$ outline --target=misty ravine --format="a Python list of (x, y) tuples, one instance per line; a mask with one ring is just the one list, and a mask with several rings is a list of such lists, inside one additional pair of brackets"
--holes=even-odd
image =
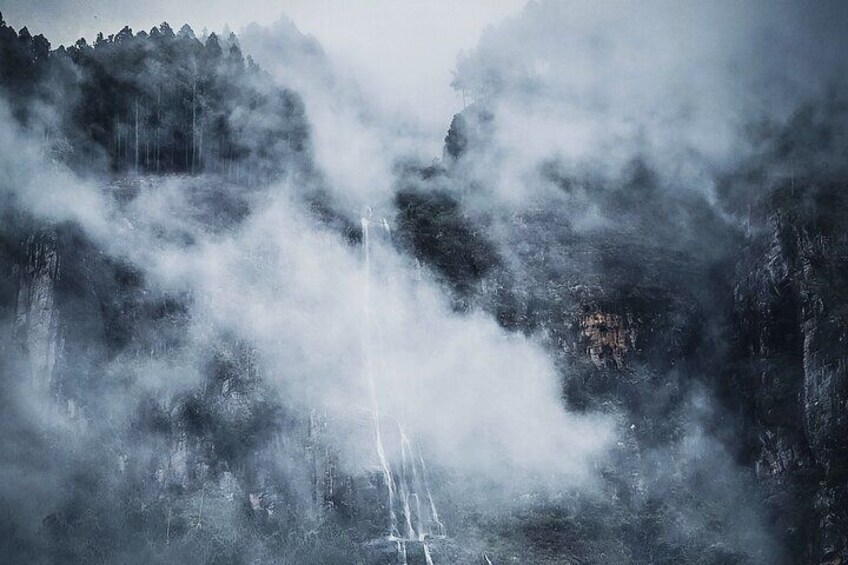
[[(455, 90), (455, 108), (443, 117), (436, 87), (432, 107), (387, 103), (352, 61), (332, 53), (286, 18), (216, 33), (189, 26), (110, 30), (58, 47), (26, 22), (0, 20), (0, 564), (212, 564), (350, 565), (783, 564), (848, 565), (848, 84), (848, 8), (837, 2), (579, 2), (534, 0), (481, 33), (473, 48), (460, 52), (445, 83)], [(409, 60), (409, 76), (428, 65)]]

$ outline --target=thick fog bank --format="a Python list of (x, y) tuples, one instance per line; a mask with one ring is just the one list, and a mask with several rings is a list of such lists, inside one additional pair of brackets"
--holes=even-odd
[[(369, 83), (355, 57), (337, 59), (288, 19), (219, 34), (162, 24), (147, 31), (129, 29), (53, 49), (44, 37), (0, 23), (0, 372), (3, 458), (0, 462), (0, 557), (10, 562), (387, 564), (612, 563), (839, 563), (848, 559), (845, 330), (845, 128), (843, 7), (834, 3), (621, 4), (538, 1), (484, 31), (477, 46), (458, 55), (452, 84), (461, 108), (434, 133), (433, 120), (446, 106), (419, 94), (400, 105), (405, 82), (388, 77)], [(421, 72), (435, 73), (436, 53)]]

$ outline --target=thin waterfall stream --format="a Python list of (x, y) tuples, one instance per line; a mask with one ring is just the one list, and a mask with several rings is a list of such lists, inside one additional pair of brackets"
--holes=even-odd
[(400, 464), (394, 469), (387, 454), (382, 425), (383, 417), (381, 413), (378, 382), (386, 371), (384, 364), (385, 344), (379, 316), (375, 311), (372, 294), (374, 251), (374, 243), (371, 227), (377, 225), (390, 243), (391, 230), (387, 219), (372, 220), (370, 208), (361, 220), (365, 269), (363, 309), (363, 368), (368, 389), (375, 447), (386, 491), (388, 540), (394, 542), (402, 565), (408, 565), (407, 545), (411, 542), (419, 543), (427, 565), (435, 565), (429, 544), (429, 538), (446, 536), (445, 527), (439, 517), (423, 455), (417, 442), (415, 448), (406, 431), (401, 417), (390, 416), (396, 422), (400, 451)]

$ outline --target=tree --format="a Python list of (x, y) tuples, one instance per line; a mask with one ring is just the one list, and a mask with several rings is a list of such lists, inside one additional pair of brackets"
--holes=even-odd
[[(58, 114), (56, 137), (68, 148), (63, 155), (71, 166), (90, 166), (94, 155), (108, 155), (112, 158), (104, 163), (110, 172), (184, 172), (191, 173), (223, 171), (251, 184), (271, 179), (286, 166), (288, 155), (304, 150), (308, 129), (299, 101), (292, 93), (276, 91), (266, 76), (256, 73), (256, 81), (241, 81), (246, 62), (234, 33), (225, 40), (213, 33), (200, 42), (186, 24), (176, 37), (166, 21), (146, 33), (135, 34), (127, 25), (113, 37), (98, 33), (92, 47), (84, 38), (51, 52), (49, 42), (42, 36), (33, 37), (25, 27), (19, 34), (3, 22), (0, 26), (0, 86), (11, 99), (16, 118), (26, 121), (34, 104), (53, 106)], [(50, 78), (50, 88), (40, 88), (43, 78)]]
[(228, 57), (228, 62), (231, 66), (237, 70), (240, 70), (244, 68), (244, 58), (242, 53), (237, 43), (232, 43), (229, 50)]
[(128, 41), (133, 38), (133, 33), (131, 29), (126, 25), (115, 37), (115, 43), (123, 43)]
[(164, 39), (174, 39), (175, 35), (172, 29), (166, 21), (159, 25), (159, 30)]
[(194, 33), (192, 28), (186, 23), (180, 29), (178, 33), (178, 37), (184, 39), (196, 39), (195, 33)]
[(18, 34), (19, 40), (23, 43), (28, 45), (32, 42), (32, 37), (27, 27), (22, 27)]
[(32, 52), (34, 61), (38, 63), (46, 61), (49, 55), (50, 49), (50, 43), (41, 33), (33, 38), (32, 43)]
[(208, 36), (205, 46), (205, 53), (208, 59), (212, 60), (216, 60), (220, 59), (222, 55), (222, 51), (217, 35), (213, 32)]

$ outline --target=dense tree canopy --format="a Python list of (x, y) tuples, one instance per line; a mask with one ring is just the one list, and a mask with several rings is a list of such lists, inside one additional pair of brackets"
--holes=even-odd
[(243, 56), (234, 33), (221, 40), (214, 32), (201, 41), (187, 24), (175, 34), (167, 23), (135, 34), (128, 26), (113, 35), (98, 34), (92, 47), (83, 37), (71, 46), (52, 50), (43, 35), (32, 36), (26, 27), (17, 32), (0, 18), (0, 90), (8, 93), (16, 118), (30, 125), (40, 127), (54, 139), (54, 148), (69, 164), (100, 165), (100, 170), (119, 172), (187, 173), (218, 172), (238, 181), (253, 183), (270, 180), (284, 171), (284, 163), (302, 162), (298, 157), (308, 152), (308, 127), (300, 98), (292, 92), (275, 86), (269, 76)]

